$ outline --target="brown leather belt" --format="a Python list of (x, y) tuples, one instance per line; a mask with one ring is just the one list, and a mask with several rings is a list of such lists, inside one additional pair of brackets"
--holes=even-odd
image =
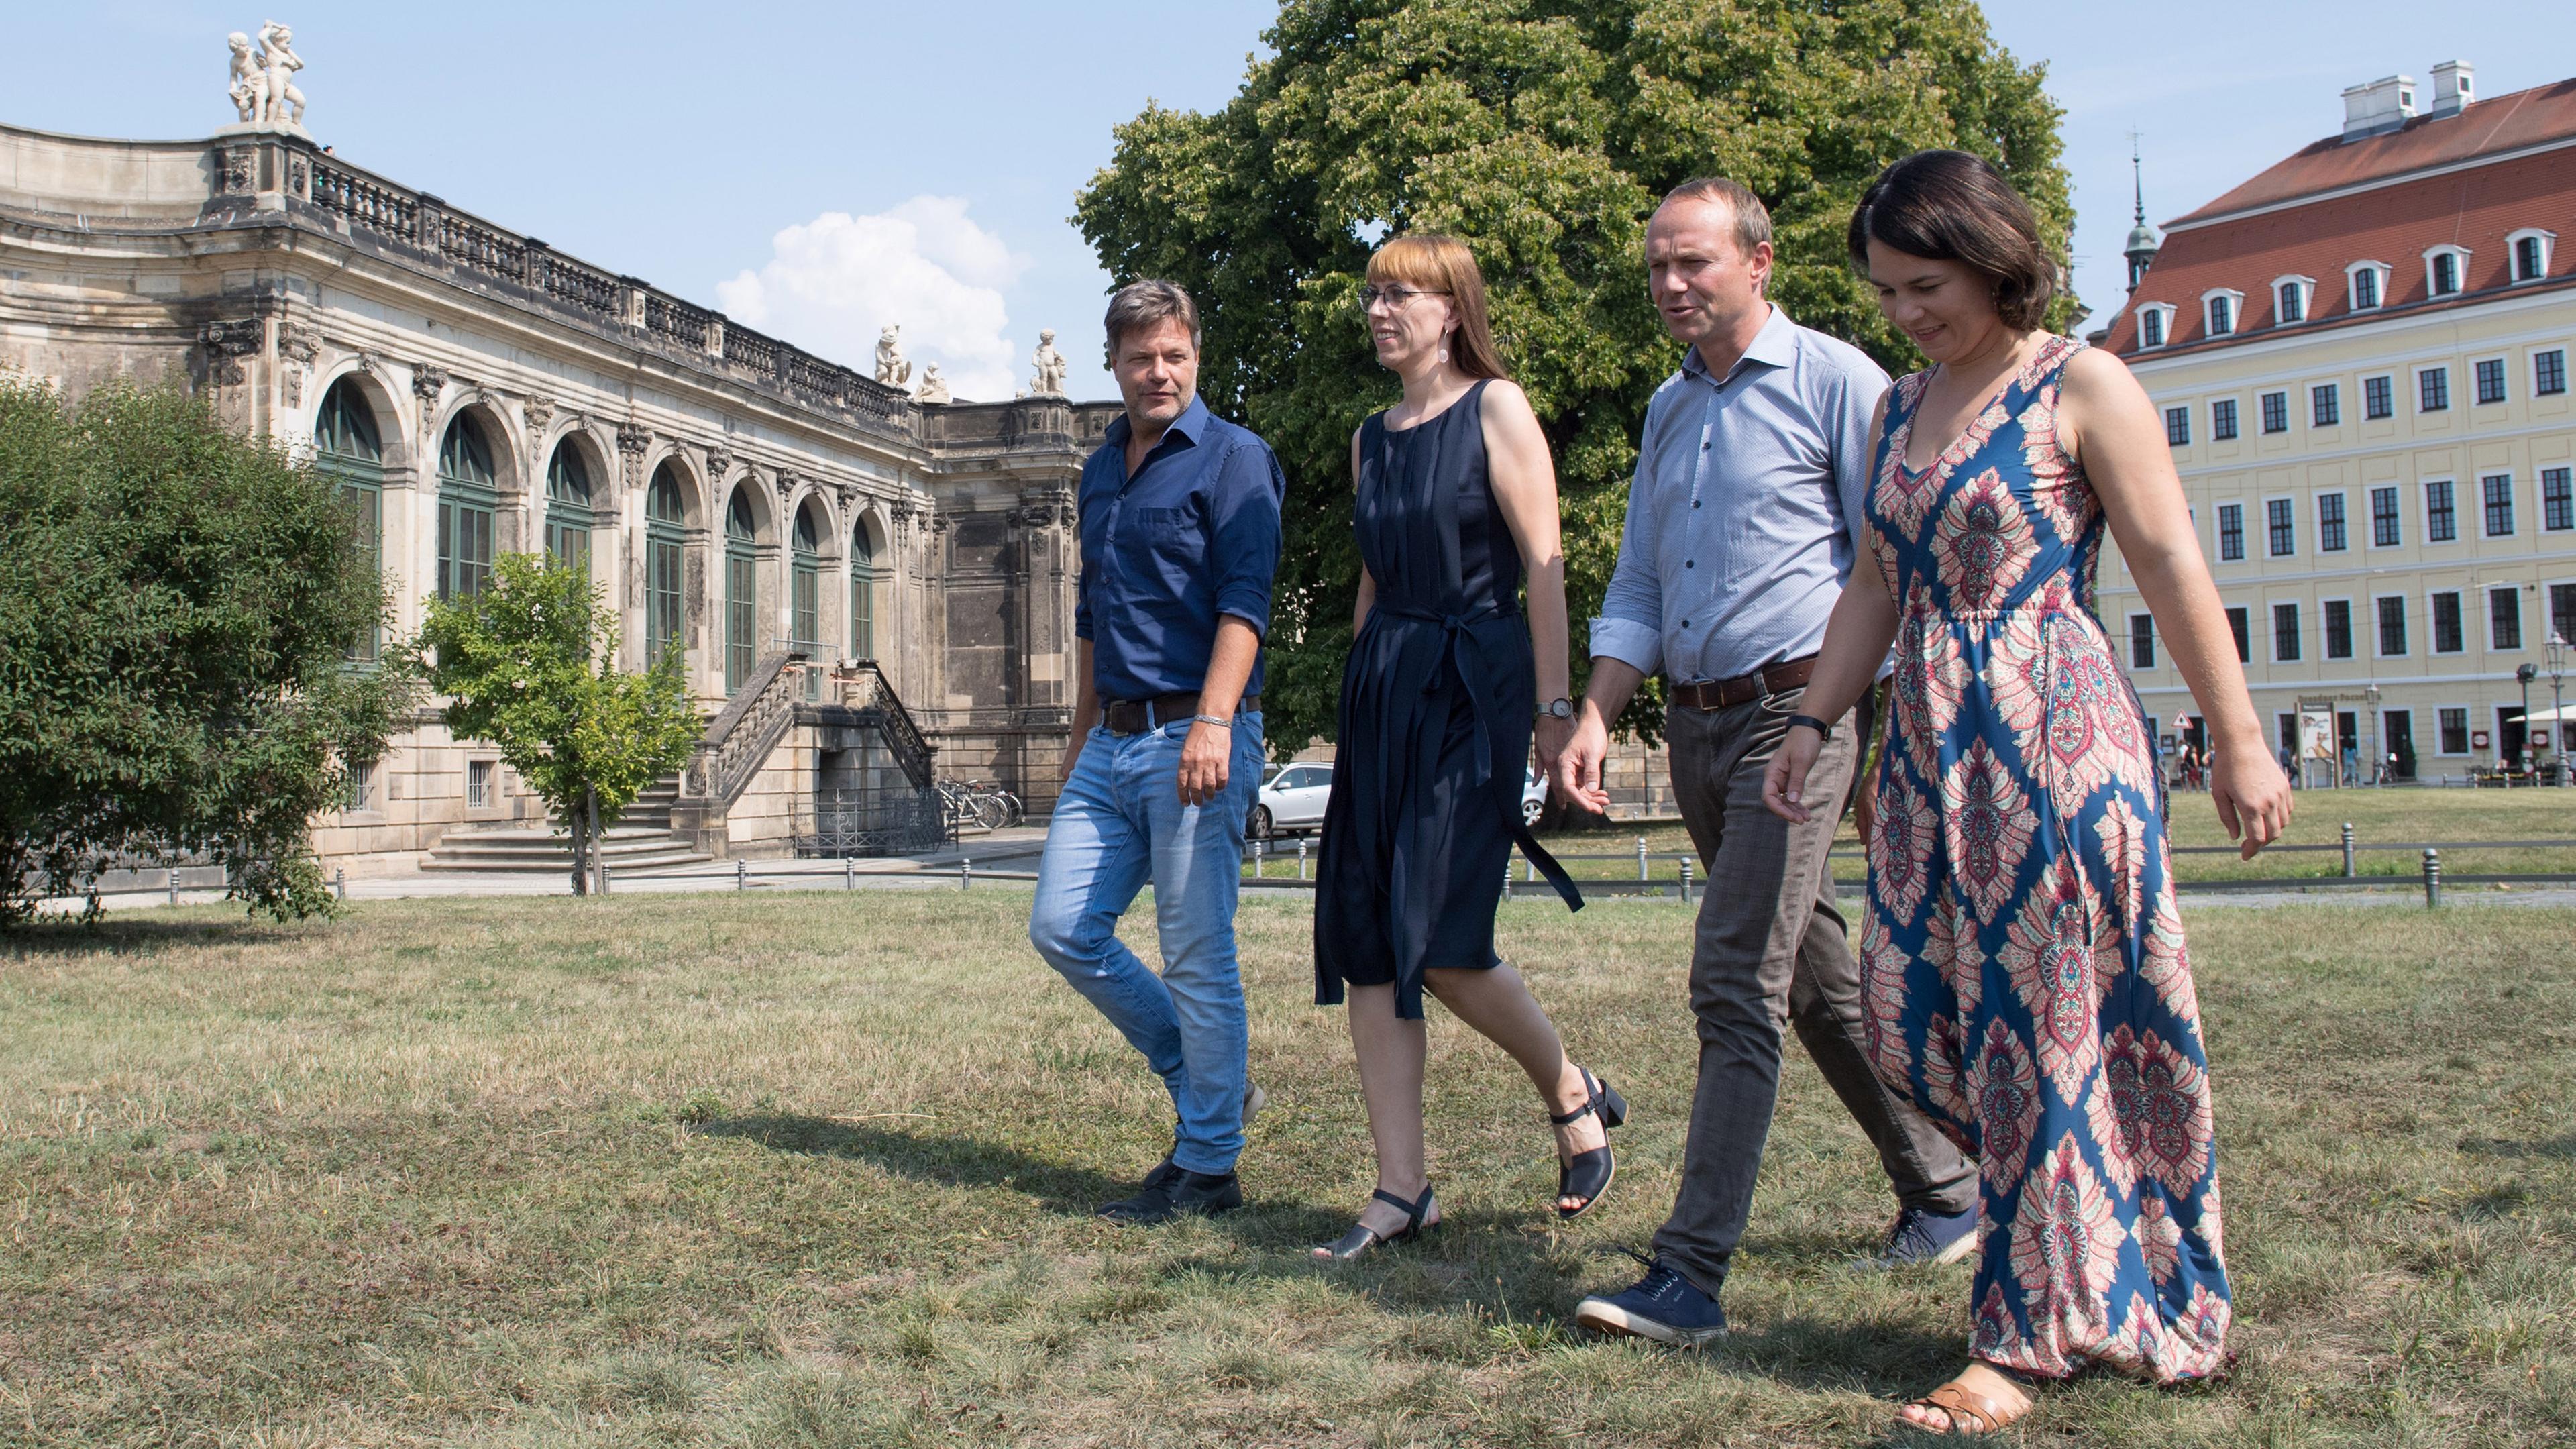
[(1816, 654), (1769, 665), (1762, 669), (1724, 680), (1673, 686), (1670, 693), (1673, 703), (1704, 711), (1716, 711), (1802, 687), (1809, 682), (1816, 665)]
[[(1153, 699), (1132, 701), (1108, 700), (1102, 704), (1102, 723), (1112, 734), (1133, 735), (1193, 717), (1199, 713), (1200, 693), (1190, 692), (1164, 695)], [(1259, 710), (1259, 694), (1242, 696), (1236, 707), (1237, 714)]]

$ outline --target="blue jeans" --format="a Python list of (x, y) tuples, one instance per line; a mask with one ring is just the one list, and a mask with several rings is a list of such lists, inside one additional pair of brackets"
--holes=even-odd
[[(1241, 1116), (1247, 1071), (1247, 1024), (1233, 928), (1245, 828), (1265, 757), (1260, 716), (1237, 715), (1227, 785), (1212, 803), (1194, 807), (1179, 802), (1177, 772), (1189, 720), (1125, 737), (1094, 727), (1054, 809), (1040, 870), (1029, 935), (1038, 952), (1118, 1029), (1168, 1087), (1178, 1116), (1172, 1160), (1180, 1167), (1209, 1175), (1231, 1172), (1243, 1144)], [(1117, 922), (1149, 879), (1154, 885), (1163, 970), (1159, 979), (1115, 934)]]

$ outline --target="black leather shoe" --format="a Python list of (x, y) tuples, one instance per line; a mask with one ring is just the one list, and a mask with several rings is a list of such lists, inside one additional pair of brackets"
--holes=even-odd
[(1158, 1224), (1183, 1215), (1214, 1215), (1239, 1207), (1243, 1199), (1237, 1174), (1212, 1175), (1181, 1169), (1167, 1159), (1148, 1178), (1134, 1197), (1101, 1206), (1099, 1215), (1116, 1222), (1134, 1225)]

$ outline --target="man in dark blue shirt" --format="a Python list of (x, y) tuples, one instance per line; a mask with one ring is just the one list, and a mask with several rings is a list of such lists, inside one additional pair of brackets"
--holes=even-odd
[[(1109, 307), (1105, 331), (1126, 411), (1085, 466), (1078, 498), (1083, 563), (1077, 604), (1078, 688), (1062, 788), (1050, 825), (1029, 932), (1036, 949), (1114, 1024), (1168, 1086), (1178, 1118), (1173, 1149), (1130, 1198), (1102, 1206), (1102, 1215), (1133, 1223), (1228, 1210), (1242, 1202), (1234, 1165), (1259, 1094), (1246, 1078), (1247, 1028), (1233, 930), (1243, 837), (1265, 754), (1259, 708), (1261, 649), (1279, 547), (1284, 478), (1267, 444), (1247, 430), (1215, 418), (1195, 393), (1200, 332), (1195, 303), (1175, 284), (1146, 280), (1120, 290)], [(1157, 978), (1116, 935), (1117, 922), (1147, 882), (1154, 884), (1164, 970)]]

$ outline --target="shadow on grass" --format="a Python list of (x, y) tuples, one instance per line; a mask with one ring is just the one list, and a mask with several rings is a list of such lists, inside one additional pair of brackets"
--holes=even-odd
[(2505, 1158), (2550, 1158), (2563, 1160), (2576, 1159), (2576, 1134), (2550, 1139), (2527, 1141), (2480, 1137), (2464, 1139), (2459, 1145), (2459, 1151), (2466, 1155)]
[(0, 960), (22, 956), (150, 955), (176, 949), (267, 944), (295, 939), (317, 928), (328, 928), (328, 921), (289, 924), (243, 919), (208, 921), (110, 917), (88, 924), (75, 917), (46, 917), (0, 932)]
[[(800, 1114), (758, 1114), (715, 1119), (690, 1129), (704, 1136), (743, 1139), (780, 1152), (865, 1160), (912, 1181), (950, 1187), (1003, 1187), (1032, 1195), (1047, 1212), (1088, 1220), (1102, 1203), (1132, 1195), (1138, 1183), (1041, 1157), (1019, 1148), (961, 1135), (935, 1135)], [(1379, 1261), (1340, 1269), (1356, 1287), (1374, 1292), (1403, 1263), (1452, 1261), (1489, 1280), (1496, 1269), (1553, 1278), (1544, 1241), (1533, 1236), (1515, 1215), (1486, 1211), (1452, 1213), (1422, 1253), (1381, 1252)], [(1268, 1198), (1257, 1173), (1246, 1178), (1248, 1200), (1242, 1209), (1207, 1220), (1210, 1229), (1241, 1247), (1276, 1259), (1227, 1266), (1230, 1275), (1279, 1276), (1318, 1270), (1304, 1258), (1311, 1246), (1337, 1239), (1350, 1225), (1350, 1209)]]

